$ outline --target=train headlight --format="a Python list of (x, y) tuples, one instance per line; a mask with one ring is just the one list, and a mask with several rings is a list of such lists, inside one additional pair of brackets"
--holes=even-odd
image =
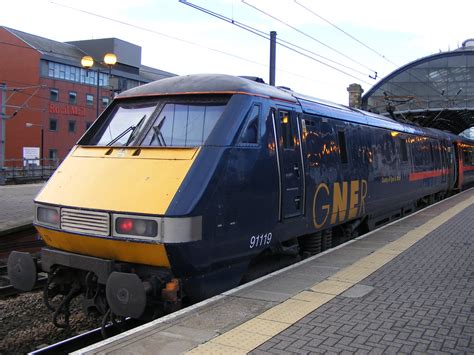
[(46, 206), (42, 206), (38, 205), (37, 207), (36, 205), (36, 220), (38, 224), (42, 224), (50, 226), (59, 227), (60, 221), (60, 215), (59, 208), (57, 208)]
[(135, 216), (122, 216), (114, 215), (114, 236), (146, 237), (153, 238), (158, 236), (158, 222), (156, 219), (138, 218)]

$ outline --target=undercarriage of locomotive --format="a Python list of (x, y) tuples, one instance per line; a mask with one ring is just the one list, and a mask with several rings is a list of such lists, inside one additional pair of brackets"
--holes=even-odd
[(143, 266), (122, 265), (128, 272), (112, 272), (108, 278), (105, 284), (99, 282), (98, 276), (92, 271), (86, 271), (60, 266), (53, 267), (48, 276), (48, 280), (44, 290), (44, 301), (46, 305), (53, 313), (53, 324), (58, 327), (63, 328), (69, 327), (69, 320), (71, 312), (71, 303), (75, 298), (80, 303), (85, 314), (96, 313), (103, 315), (102, 327), (111, 322), (115, 324), (128, 317), (149, 321), (165, 314), (175, 311), (181, 307), (181, 291), (179, 281), (172, 278), (169, 271)]
[(37, 271), (41, 269), (48, 274), (48, 279), (44, 289), (44, 301), (46, 305), (53, 313), (53, 322), (55, 326), (62, 328), (68, 328), (72, 305), (81, 305), (85, 314), (95, 313), (103, 315), (102, 325), (104, 330), (105, 325), (111, 322), (115, 324), (126, 318), (138, 319), (148, 321), (181, 308), (182, 294), (182, 288), (179, 280), (173, 277), (170, 269), (164, 268), (118, 262), (70, 253), (47, 248), (42, 248), (40, 263), (28, 253), (20, 252), (12, 252), (8, 259), (9, 276), (13, 286), (18, 289), (29, 292), (37, 282)]

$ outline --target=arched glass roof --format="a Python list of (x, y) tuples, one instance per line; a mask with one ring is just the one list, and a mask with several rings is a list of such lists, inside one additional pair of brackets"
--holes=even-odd
[(437, 128), (459, 134), (474, 125), (474, 40), (470, 39), (464, 42), (462, 47), (453, 51), (440, 53), (419, 59), (398, 69), (383, 79), (367, 92), (362, 98), (362, 107), (366, 110), (392, 116), (394, 118), (401, 121), (408, 121), (419, 125)]

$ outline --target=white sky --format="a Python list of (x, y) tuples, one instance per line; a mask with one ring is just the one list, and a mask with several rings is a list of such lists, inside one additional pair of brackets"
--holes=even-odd
[[(340, 69), (355, 76), (351, 77), (281, 47), (277, 46), (277, 85), (287, 86), (298, 92), (332, 101), (346, 104), (348, 100), (347, 86), (357, 81), (367, 92), (376, 81), (369, 78), (369, 68), (378, 72), (378, 80), (398, 68), (389, 61), (401, 66), (426, 55), (459, 47), (464, 40), (474, 37), (472, 22), (474, 0), (462, 0), (441, 4), (430, 1), (386, 1), (296, 0), (338, 26), (383, 55), (384, 59), (297, 5), (294, 0), (245, 0), (252, 4), (283, 20), (299, 30), (341, 52), (342, 56), (311, 39), (257, 11), (239, 0), (191, 0), (191, 2), (267, 32), (276, 30), (279, 38), (293, 43), (345, 65), (360, 72), (345, 68)], [(260, 76), (268, 83), (269, 41), (173, 0), (118, 0), (112, 1), (84, 0), (80, 1), (64, 0), (3, 0), (1, 4), (0, 25), (9, 27), (59, 41), (115, 37), (142, 46), (142, 64), (178, 74), (207, 73)], [(113, 21), (86, 13), (85, 11), (117, 20)], [(211, 48), (231, 54), (227, 55), (206, 48)], [(130, 26), (125, 23), (144, 28), (149, 31)], [(197, 45), (192, 45), (183, 41), (193, 42)], [(83, 11), (67, 8), (74, 7)]]

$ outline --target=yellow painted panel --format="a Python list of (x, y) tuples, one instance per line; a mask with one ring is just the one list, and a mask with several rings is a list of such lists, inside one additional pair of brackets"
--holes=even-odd
[[(186, 150), (180, 150), (161, 148), (151, 151), (150, 155), (163, 149), (169, 155), (169, 159), (157, 158), (141, 159), (137, 157), (130, 158), (127, 154), (131, 154), (134, 148), (124, 149), (124, 156), (81, 156), (82, 153), (88, 149), (78, 149), (63, 162), (36, 198), (37, 202), (49, 203), (58, 205), (110, 211), (118, 211), (151, 214), (164, 214), (189, 170), (197, 154), (198, 148)], [(94, 148), (96, 152), (102, 152), (108, 148)], [(182, 159), (185, 155), (194, 159)]]
[(346, 282), (355, 284), (359, 282), (374, 272), (376, 269), (372, 268), (368, 269), (363, 267), (350, 266), (340, 271), (333, 275), (328, 279)]
[(120, 158), (141, 159), (153, 159), (176, 160), (192, 160), (197, 151), (197, 148), (189, 148), (169, 147), (165, 148), (147, 147), (107, 147), (85, 146), (77, 146), (74, 150), (71, 156), (78, 157)]
[(354, 283), (335, 280), (325, 280), (315, 285), (310, 289), (313, 291), (318, 294), (321, 293), (335, 296), (340, 294), (348, 289), (354, 285)]
[(324, 293), (307, 291), (303, 291), (292, 297), (292, 299), (309, 302), (311, 302), (315, 308), (317, 308), (333, 299), (335, 295)]
[(264, 319), (254, 318), (237, 327), (236, 329), (240, 331), (244, 331), (252, 333), (255, 333), (272, 337), (278, 334), (289, 326), (287, 323), (283, 323)]
[(150, 265), (154, 266), (170, 268), (170, 264), (164, 244), (147, 244), (143, 243), (94, 237), (90, 237), (50, 230), (42, 227), (36, 227), (42, 238), (48, 246), (69, 252), (91, 256), (118, 261)]
[(391, 253), (387, 253), (381, 252), (376, 251), (370, 255), (360, 260), (352, 265), (367, 268), (375, 268), (375, 270), (383, 266), (397, 256)]
[(257, 317), (257, 318), (270, 320), (273, 321), (285, 323), (292, 324), (305, 316), (317, 308), (310, 302), (301, 301), (293, 299), (290, 299), (266, 311)]
[(247, 354), (247, 351), (240, 349), (211, 342), (207, 342), (187, 352), (186, 354), (201, 355), (240, 355)]
[(271, 338), (271, 336), (255, 333), (249, 332), (235, 328), (217, 337), (210, 340), (211, 343), (216, 343), (221, 345), (228, 346), (241, 349), (247, 351), (249, 351), (257, 347), (265, 342)]

